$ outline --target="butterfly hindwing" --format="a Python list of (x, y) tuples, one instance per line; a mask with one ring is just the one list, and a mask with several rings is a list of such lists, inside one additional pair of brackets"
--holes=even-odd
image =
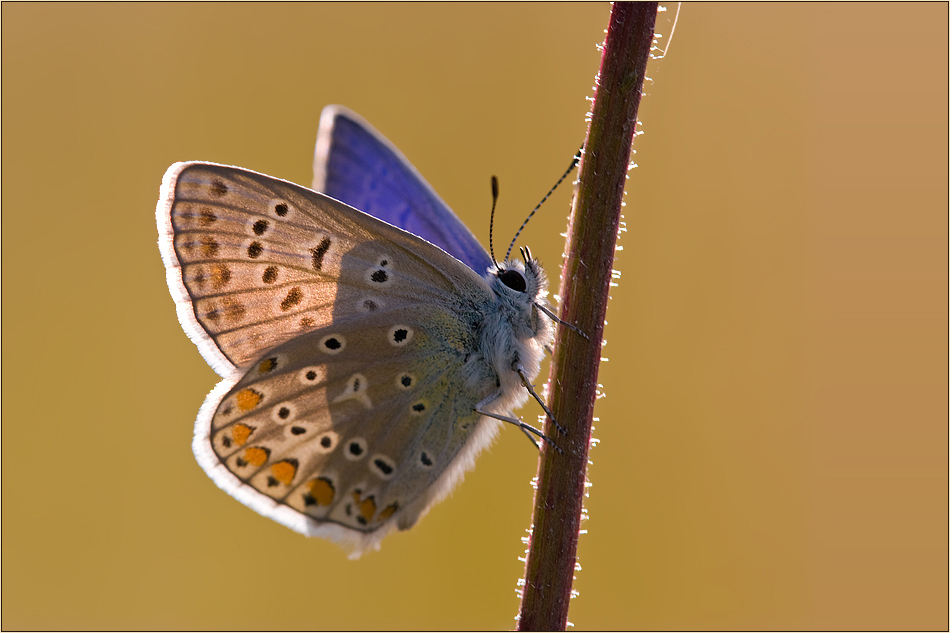
[(313, 520), (315, 529), (325, 522), (369, 535), (393, 521), (407, 528), (430, 503), (428, 492), (476, 430), (478, 420), (472, 409), (479, 398), (491, 391), (492, 384), (482, 385), (481, 392), (451, 389), (464, 381), (463, 362), (472, 334), (458, 326), (454, 343), (431, 333), (432, 314), (415, 309), (401, 309), (307, 333), (268, 352), (220, 399), (206, 428), (216, 459), (244, 484)]

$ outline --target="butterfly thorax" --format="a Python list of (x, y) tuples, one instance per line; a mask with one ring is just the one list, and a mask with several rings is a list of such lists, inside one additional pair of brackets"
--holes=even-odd
[(494, 304), (483, 312), (484, 318), (477, 329), (478, 354), (471, 359), (472, 378), (481, 383), (493, 381), (495, 385), (488, 385), (489, 394), (495, 396), (485, 409), (498, 413), (509, 413), (525, 403), (528, 397), (517, 372), (520, 367), (531, 381), (538, 375), (545, 347), (553, 341), (553, 328), (550, 321), (535, 305), (546, 305), (547, 283), (546, 276), (538, 261), (527, 257), (524, 263), (514, 260), (505, 261), (498, 269), (489, 270), (485, 278), (494, 294)]

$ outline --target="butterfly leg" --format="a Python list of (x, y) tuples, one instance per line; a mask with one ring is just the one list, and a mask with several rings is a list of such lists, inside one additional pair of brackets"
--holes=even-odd
[(520, 364), (513, 367), (520, 377), (523, 385), (540, 405), (548, 417), (562, 435), (567, 433), (566, 429), (560, 425), (541, 397), (536, 393), (532, 385), (526, 375), (523, 367)]
[(563, 451), (555, 444), (553, 440), (546, 435), (541, 431), (527, 424), (518, 418), (514, 417), (497, 414), (482, 409), (482, 406), (488, 404), (499, 396), (493, 394), (475, 406), (474, 412), (505, 422), (512, 424), (520, 428), (532, 441), (537, 447), (537, 443), (530, 437), (529, 433), (537, 436), (544, 440), (558, 452), (563, 454)]
[(523, 428), (519, 427), (519, 428), (525, 436), (533, 444), (536, 449), (540, 450), (540, 446), (531, 434)]

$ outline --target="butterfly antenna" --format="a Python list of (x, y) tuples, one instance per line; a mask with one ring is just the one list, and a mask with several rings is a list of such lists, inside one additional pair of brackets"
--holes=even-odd
[(495, 258), (493, 250), (493, 223), (497, 200), (499, 195), (498, 180), (496, 176), (492, 175), (491, 179), (492, 197), (492, 206), (490, 220), (489, 242), (491, 259), (497, 270), (501, 271), (501, 269)]
[(545, 306), (536, 302), (532, 304), (538, 309), (554, 321), (573, 330), (585, 339), (589, 341), (590, 340), (589, 336), (576, 326), (561, 319), (553, 312)]
[(529, 221), (541, 206), (578, 164), (585, 146), (582, 145), (572, 159), (571, 163), (566, 171), (529, 214), (516, 233), (505, 255), (506, 262), (519, 236)]

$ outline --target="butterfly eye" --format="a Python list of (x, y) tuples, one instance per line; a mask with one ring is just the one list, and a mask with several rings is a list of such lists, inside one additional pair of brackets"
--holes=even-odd
[(522, 274), (513, 269), (506, 269), (497, 275), (504, 285), (518, 292), (524, 292), (526, 289), (526, 282)]

